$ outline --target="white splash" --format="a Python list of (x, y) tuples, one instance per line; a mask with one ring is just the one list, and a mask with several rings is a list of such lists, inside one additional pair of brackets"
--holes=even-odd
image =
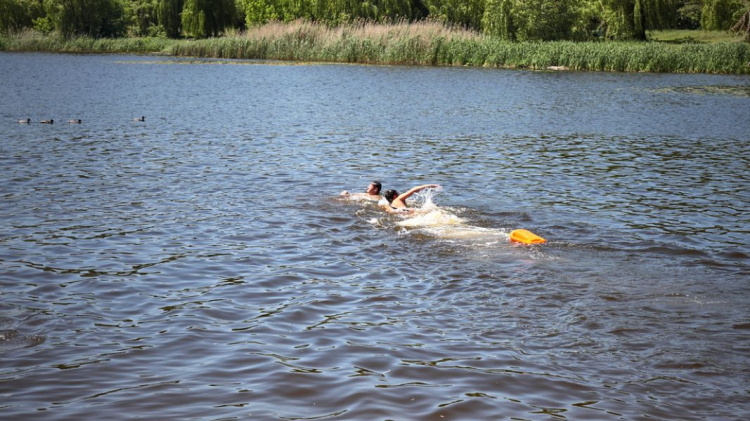
[(431, 206), (433, 210), (428, 210), (427, 213), (420, 213), (425, 211), (425, 207), (421, 207), (418, 214), (403, 221), (397, 222), (397, 225), (405, 227), (422, 227), (451, 226), (460, 225), (465, 222), (462, 218), (437, 208), (433, 203)]
[(443, 239), (462, 240), (469, 239), (492, 243), (499, 241), (508, 241), (509, 237), (509, 233), (503, 230), (488, 228), (477, 227), (468, 224), (466, 219), (460, 217), (452, 212), (452, 208), (443, 208), (439, 207), (432, 202), (433, 195), (427, 196), (423, 205), (418, 210), (416, 215), (408, 217), (402, 221), (396, 222), (396, 225), (425, 234)]

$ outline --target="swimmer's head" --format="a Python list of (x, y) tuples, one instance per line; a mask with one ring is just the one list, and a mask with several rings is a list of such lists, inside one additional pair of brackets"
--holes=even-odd
[(389, 189), (384, 192), (384, 197), (390, 204), (397, 196), (398, 198), (399, 193), (395, 190)]
[(369, 184), (367, 189), (367, 193), (371, 195), (376, 195), (380, 194), (381, 188), (382, 186), (380, 181), (376, 180)]

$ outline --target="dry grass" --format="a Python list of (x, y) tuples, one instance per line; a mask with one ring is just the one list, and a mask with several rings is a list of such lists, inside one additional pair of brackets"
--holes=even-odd
[(260, 26), (252, 28), (238, 35), (253, 40), (267, 40), (295, 36), (309, 41), (327, 43), (333, 43), (347, 37), (385, 42), (389, 40), (412, 38), (433, 39), (440, 38), (448, 40), (457, 37), (463, 39), (476, 39), (481, 36), (476, 32), (458, 27), (434, 20), (426, 20), (415, 22), (400, 21), (393, 24), (383, 24), (370, 21), (359, 21), (346, 25), (332, 27), (321, 24), (303, 20), (299, 20), (292, 22), (273, 22)]

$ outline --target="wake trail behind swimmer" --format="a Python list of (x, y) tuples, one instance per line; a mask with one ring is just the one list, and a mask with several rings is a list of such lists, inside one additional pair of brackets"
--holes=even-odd
[(466, 219), (455, 214), (451, 208), (439, 207), (433, 199), (444, 190), (440, 185), (426, 185), (430, 187), (417, 186), (418, 191), (413, 194), (418, 205), (407, 208), (408, 212), (389, 211), (389, 213), (402, 218), (403, 220), (396, 222), (397, 226), (443, 239), (481, 239), (483, 243), (501, 241), (507, 241), (509, 237), (509, 232), (499, 229), (477, 227), (469, 224)]

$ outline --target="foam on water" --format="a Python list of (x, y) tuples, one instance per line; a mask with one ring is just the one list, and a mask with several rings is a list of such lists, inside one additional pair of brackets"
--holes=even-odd
[(418, 232), (443, 239), (479, 239), (483, 243), (494, 242), (501, 240), (507, 241), (510, 233), (501, 229), (472, 226), (468, 220), (457, 215), (454, 209), (449, 207), (440, 207), (432, 201), (436, 194), (442, 191), (442, 187), (434, 189), (427, 189), (419, 193), (415, 201), (422, 204), (417, 209), (417, 214), (413, 216), (404, 216), (404, 220), (395, 223), (399, 226), (418, 231)]
[(447, 226), (455, 226), (464, 224), (465, 221), (461, 218), (444, 210), (437, 208), (426, 213), (422, 213), (409, 217), (403, 221), (397, 222), (397, 225), (405, 227), (424, 227)]

